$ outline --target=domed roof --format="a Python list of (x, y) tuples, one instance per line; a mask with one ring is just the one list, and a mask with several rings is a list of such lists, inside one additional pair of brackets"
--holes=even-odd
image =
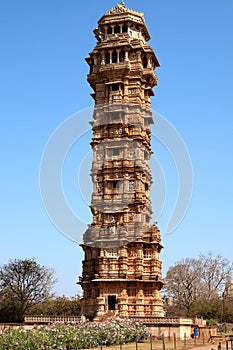
[(147, 29), (144, 18), (144, 13), (129, 9), (122, 0), (120, 4), (116, 4), (113, 8), (108, 11), (102, 16), (98, 22), (99, 25), (109, 25), (113, 24), (117, 22), (132, 22), (138, 25), (138, 24), (143, 26), (144, 31), (147, 42), (150, 38), (150, 36)]
[(107, 15), (117, 14), (126, 13), (130, 13), (134, 14), (139, 15), (144, 18), (144, 14), (133, 10), (126, 7), (124, 1), (120, 1), (122, 2), (120, 4), (116, 4), (116, 6), (110, 10), (106, 12), (104, 16)]

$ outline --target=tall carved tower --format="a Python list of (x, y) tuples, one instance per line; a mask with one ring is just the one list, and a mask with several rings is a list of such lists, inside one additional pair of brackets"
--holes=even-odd
[(150, 38), (142, 13), (128, 9), (123, 1), (104, 15), (98, 22), (98, 28), (94, 31), (97, 41), (97, 45), (86, 60), (91, 68), (87, 78), (93, 90), (92, 96), (95, 101), (92, 125), (93, 135), (91, 144), (93, 151), (93, 160), (91, 172), (93, 187), (91, 206), (93, 220), (84, 235), (82, 247), (84, 251), (83, 272), (79, 282), (83, 288), (82, 312), (89, 319), (100, 320), (106, 316), (135, 317), (164, 316), (160, 291), (163, 285), (161, 270), (160, 252), (162, 248), (159, 228), (155, 223), (151, 225), (152, 210), (150, 196), (150, 189), (152, 182), (149, 161), (152, 153), (150, 142), (150, 126), (153, 122), (150, 106), (150, 98), (153, 94), (153, 87), (158, 84), (155, 69), (159, 64), (155, 54), (148, 44)]

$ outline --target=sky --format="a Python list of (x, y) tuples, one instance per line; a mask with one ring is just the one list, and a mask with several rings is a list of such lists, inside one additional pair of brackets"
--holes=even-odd
[[(84, 59), (96, 44), (93, 32), (98, 20), (106, 11), (115, 6), (116, 1), (40, 0), (3, 1), (0, 5), (0, 116), (1, 120), (0, 137), (1, 146), (0, 203), (1, 222), (0, 229), (0, 265), (7, 263), (9, 259), (34, 257), (40, 264), (53, 268), (59, 280), (54, 289), (57, 294), (71, 296), (81, 292), (76, 282), (81, 273), (83, 255), (80, 246), (83, 227), (76, 227), (80, 241), (70, 239), (53, 225), (44, 207), (40, 192), (39, 177), (42, 154), (49, 139), (59, 125), (73, 115), (93, 106), (93, 100), (90, 96), (91, 90), (86, 80), (88, 66)], [(177, 198), (178, 182), (176, 167), (169, 153), (159, 140), (154, 139), (152, 145), (155, 156), (163, 171), (166, 182), (166, 198), (163, 210), (158, 220), (164, 247), (161, 257), (163, 264), (163, 275), (177, 261), (211, 251), (232, 260), (233, 172), (232, 156), (233, 150), (233, 20), (233, 0), (143, 0), (126, 0), (126, 6), (145, 14), (146, 23), (151, 36), (150, 44), (155, 51), (161, 66), (157, 71), (159, 83), (152, 101), (152, 108), (169, 121), (181, 136), (189, 153), (193, 170), (193, 192), (191, 202), (184, 219), (174, 232), (167, 234), (166, 228)], [(89, 142), (91, 137), (90, 130), (72, 146), (65, 160), (62, 178), (65, 196), (72, 210), (86, 223), (92, 222), (88, 203), (92, 185), (88, 177), (91, 158)], [(159, 193), (159, 185), (153, 172), (155, 187), (152, 191), (152, 203), (156, 207), (156, 186)]]

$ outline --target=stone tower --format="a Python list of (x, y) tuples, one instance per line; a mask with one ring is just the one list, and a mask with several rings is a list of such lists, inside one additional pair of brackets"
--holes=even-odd
[(100, 320), (108, 316), (133, 317), (164, 316), (160, 291), (163, 285), (161, 270), (160, 252), (162, 248), (159, 228), (155, 223), (151, 225), (152, 210), (150, 196), (150, 189), (152, 182), (149, 161), (152, 153), (150, 142), (150, 126), (153, 122), (150, 106), (150, 98), (153, 94), (153, 87), (158, 84), (154, 69), (159, 66), (155, 53), (148, 44), (150, 37), (142, 13), (128, 9), (123, 1), (104, 15), (98, 22), (98, 28), (94, 31), (97, 41), (97, 45), (86, 60), (90, 68), (88, 80), (93, 90), (92, 96), (95, 102), (92, 125), (93, 135), (91, 145), (93, 152), (93, 160), (91, 172), (93, 187), (91, 206), (93, 220), (84, 235), (82, 247), (84, 251), (83, 272), (79, 282), (83, 288), (82, 312), (89, 320)]

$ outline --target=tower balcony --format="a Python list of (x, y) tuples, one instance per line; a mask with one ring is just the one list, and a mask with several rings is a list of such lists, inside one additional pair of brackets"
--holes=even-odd
[(136, 240), (142, 240), (143, 245), (143, 234), (148, 228), (144, 224), (140, 222), (136, 222), (128, 223), (121, 225), (111, 226), (111, 223), (103, 224), (103, 221), (98, 224), (91, 224), (84, 234), (83, 238), (85, 243), (83, 244), (98, 247), (118, 247), (135, 241)]
[(122, 62), (110, 62), (100, 66), (100, 67), (97, 68), (99, 74), (103, 73), (106, 74), (109, 70), (113, 75), (114, 73), (115, 79), (115, 81), (119, 73), (118, 71), (121, 70), (119, 71), (125, 70), (129, 72), (131, 68), (131, 65), (129, 61), (124, 61)]
[[(92, 195), (92, 199), (91, 204), (93, 207), (100, 208), (102, 212), (107, 212), (112, 211), (113, 213), (116, 212), (122, 212), (128, 205), (137, 204), (144, 204), (148, 201), (149, 197), (149, 194), (144, 191), (136, 191), (138, 192), (119, 193), (115, 192), (105, 193), (102, 195), (97, 194), (93, 193)], [(114, 210), (117, 206), (118, 210)]]
[(94, 134), (92, 139), (91, 146), (94, 147), (99, 144), (105, 140), (112, 140), (121, 138), (123, 140), (122, 141), (127, 138), (136, 142), (136, 141), (141, 143), (139, 144), (143, 144), (149, 151), (151, 149), (150, 144), (150, 136), (145, 130), (141, 131), (133, 130), (133, 127), (131, 131), (126, 128), (122, 129), (124, 128), (115, 127), (116, 124), (111, 124), (111, 128), (109, 123), (107, 130), (104, 130), (104, 126), (106, 129), (106, 125), (103, 125), (103, 130), (99, 131)]
[(144, 174), (147, 178), (151, 184), (152, 179), (151, 174), (151, 170), (147, 161), (139, 159), (135, 160), (121, 160), (115, 159), (117, 160), (107, 160), (98, 162), (96, 161), (93, 162), (91, 170), (91, 175), (94, 180), (96, 175), (99, 178), (101, 171), (101, 179), (97, 180), (96, 183), (109, 180), (128, 181), (130, 175), (134, 174), (136, 178), (137, 174)]
[[(97, 65), (93, 66), (92, 72), (88, 74), (87, 79), (91, 86), (95, 91), (96, 82), (100, 81), (99, 80), (100, 76), (108, 77), (109, 81), (113, 81), (122, 80), (126, 76), (133, 76), (139, 78), (137, 79), (143, 78), (150, 82), (151, 89), (158, 84), (158, 79), (156, 74), (153, 68), (151, 67), (144, 68), (141, 61), (125, 61), (121, 62), (107, 63), (103, 65)], [(152, 94), (153, 96), (153, 91)]]
[[(113, 174), (113, 171), (117, 172), (118, 175), (120, 170), (122, 175), (123, 176), (125, 172), (126, 173), (131, 170), (144, 173), (149, 174), (151, 173), (149, 165), (147, 159), (146, 161), (141, 159), (120, 159), (116, 157), (110, 156), (106, 157), (105, 156), (106, 159), (98, 162), (94, 161), (92, 165), (91, 173), (93, 176), (96, 172), (103, 171), (103, 175), (108, 173)], [(116, 158), (117, 159), (112, 159), (112, 158)]]

